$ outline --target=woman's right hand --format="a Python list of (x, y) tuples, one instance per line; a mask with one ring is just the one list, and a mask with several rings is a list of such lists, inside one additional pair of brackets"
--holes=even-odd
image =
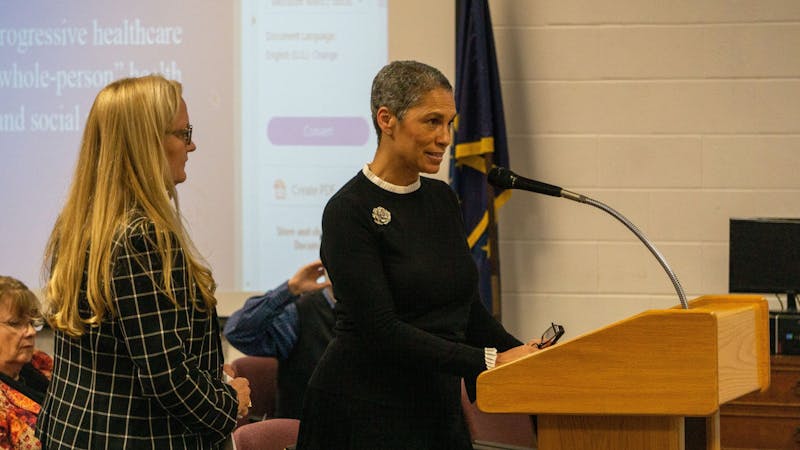
[(249, 381), (245, 378), (241, 377), (237, 377), (230, 380), (229, 384), (233, 387), (237, 394), (238, 402), (238, 417), (244, 417), (248, 415), (248, 411), (251, 405)]
[(499, 366), (513, 361), (532, 353), (539, 351), (538, 347), (534, 345), (532, 346), (527, 344), (518, 346), (497, 354), (496, 362), (495, 366)]

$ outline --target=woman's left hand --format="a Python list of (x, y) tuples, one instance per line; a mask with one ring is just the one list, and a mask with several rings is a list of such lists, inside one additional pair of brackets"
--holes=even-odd
[(246, 378), (239, 377), (231, 379), (229, 383), (237, 393), (238, 405), (238, 417), (246, 417), (249, 409), (252, 405), (250, 397), (250, 389), (248, 380)]
[(541, 341), (540, 337), (535, 339), (530, 339), (532, 340), (528, 341), (526, 345), (538, 348), (539, 345)]
[(526, 344), (518, 346), (497, 354), (496, 366), (511, 362), (534, 352), (539, 351), (538, 347)]
[(238, 417), (242, 417), (246, 416), (250, 407), (252, 407), (252, 403), (250, 397), (250, 392), (249, 383), (247, 379), (240, 377), (236, 377), (236, 373), (234, 369), (231, 365), (227, 363), (223, 365), (223, 371), (226, 376), (226, 382), (232, 386), (236, 391), (239, 402), (238, 411)]
[(231, 364), (225, 363), (222, 368), (224, 374), (226, 375), (230, 378), (234, 378), (236, 377), (236, 373), (234, 369)]

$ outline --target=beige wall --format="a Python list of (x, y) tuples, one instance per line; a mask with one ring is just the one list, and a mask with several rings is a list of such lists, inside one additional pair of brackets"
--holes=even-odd
[[(510, 145), (511, 168), (519, 174), (560, 185), (609, 204), (634, 222), (659, 247), (680, 279), (689, 298), (708, 293), (727, 293), (728, 223), (729, 217), (800, 216), (800, 65), (800, 1), (660, 1), (622, 0), (589, 2), (581, 0), (490, 0)], [(679, 303), (671, 283), (654, 258), (624, 226), (598, 209), (565, 200), (517, 191), (500, 213), (500, 234), (504, 324), (524, 337), (536, 333), (552, 320), (565, 324), (568, 338), (646, 309), (667, 307)]]

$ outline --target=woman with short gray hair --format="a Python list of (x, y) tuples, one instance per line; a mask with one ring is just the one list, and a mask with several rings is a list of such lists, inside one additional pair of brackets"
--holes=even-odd
[(469, 251), (456, 195), (446, 183), (419, 175), (437, 173), (451, 140), (451, 126), (456, 114), (451, 84), (437, 69), (415, 61), (396, 61), (384, 67), (373, 80), (371, 100), (372, 118), (379, 138), (374, 158), (333, 196), (326, 206), (322, 218), (321, 258), (331, 280), (336, 300), (336, 335), (319, 362), (307, 390), (297, 449), (322, 449), (472, 449), (471, 440), (461, 409), (461, 378), (472, 387), (479, 372), (535, 351), (536, 347), (523, 345), (489, 315), (479, 299), (477, 270)]

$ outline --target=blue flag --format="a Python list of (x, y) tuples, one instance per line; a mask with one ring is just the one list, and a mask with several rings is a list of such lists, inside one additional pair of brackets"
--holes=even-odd
[(457, 29), (456, 75), (455, 98), (457, 113), (450, 171), (452, 187), (459, 197), (470, 248), (480, 274), (480, 293), (485, 306), (496, 317), (500, 316), (499, 257), (497, 253), (496, 228), (494, 221), (494, 211), (510, 197), (510, 191), (494, 190), (488, 185), (486, 173), (492, 164), (508, 168), (509, 161), (502, 100), (490, 14), (487, 0), (459, 0), (459, 13)]

